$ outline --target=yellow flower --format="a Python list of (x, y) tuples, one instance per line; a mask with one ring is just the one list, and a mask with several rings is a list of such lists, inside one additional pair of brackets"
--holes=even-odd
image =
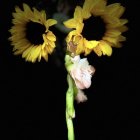
[[(10, 30), (11, 36), (9, 39), (11, 41), (11, 45), (15, 46), (13, 48), (13, 50), (15, 55), (17, 55), (22, 54), (22, 58), (24, 58), (27, 60), (25, 61), (35, 62), (38, 58), (38, 61), (40, 61), (42, 56), (47, 62), (48, 60), (48, 54), (51, 54), (53, 51), (55, 47), (55, 43), (56, 39), (55, 35), (49, 29), (49, 27), (57, 23), (57, 21), (53, 19), (46, 19), (46, 15), (45, 11), (39, 11), (36, 9), (35, 8), (31, 9), (27, 4), (23, 4), (23, 12), (19, 7), (15, 7), (15, 12), (13, 13), (13, 17), (14, 17), (12, 21), (13, 25)], [(37, 27), (40, 26), (44, 29), (40, 37), (42, 40), (42, 42), (36, 43), (32, 43), (27, 37), (27, 27), (30, 23), (33, 24), (37, 24)], [(39, 37), (35, 34), (33, 35), (28, 37), (31, 38), (32, 38), (32, 36), (37, 37), (35, 38)], [(36, 41), (35, 39), (34, 42)]]
[[(74, 29), (68, 35), (66, 39), (67, 45), (68, 50), (76, 55), (83, 53), (86, 55), (94, 51), (98, 56), (105, 55), (111, 56), (112, 52), (112, 47), (121, 47), (121, 42), (126, 40), (126, 39), (123, 35), (122, 37), (122, 32), (124, 32), (128, 29), (127, 28), (125, 25), (128, 21), (125, 19), (120, 19), (125, 10), (125, 8), (118, 3), (107, 5), (107, 0), (85, 0), (83, 7), (77, 6), (74, 13), (74, 17), (64, 22), (64, 24), (67, 28), (71, 28)], [(82, 34), (82, 33), (84, 26), (84, 21), (85, 21), (93, 16), (94, 17), (99, 17), (104, 21), (105, 25), (105, 32), (103, 37), (99, 40), (87, 40)], [(71, 48), (75, 47), (75, 49), (74, 50)]]

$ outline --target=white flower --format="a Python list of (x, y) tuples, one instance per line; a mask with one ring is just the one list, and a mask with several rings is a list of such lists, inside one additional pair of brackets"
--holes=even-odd
[(71, 60), (73, 63), (73, 65), (70, 71), (70, 73), (75, 82), (76, 85), (78, 89), (82, 89), (89, 88), (91, 84), (91, 80), (93, 73), (94, 75), (95, 69), (95, 68), (88, 63), (87, 58), (80, 59), (80, 56), (76, 56), (73, 58), (71, 58)]

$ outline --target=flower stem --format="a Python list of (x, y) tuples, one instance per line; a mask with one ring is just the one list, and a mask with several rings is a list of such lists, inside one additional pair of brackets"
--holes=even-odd
[(67, 110), (66, 113), (66, 119), (68, 132), (68, 140), (74, 140), (75, 139), (74, 134), (74, 129), (73, 125), (72, 118), (69, 117), (67, 113)]
[(74, 93), (73, 80), (69, 74), (67, 75), (68, 89), (66, 95), (66, 120), (68, 132), (68, 140), (72, 140), (76, 139), (74, 137), (74, 130), (73, 123), (72, 119), (75, 117), (74, 102)]

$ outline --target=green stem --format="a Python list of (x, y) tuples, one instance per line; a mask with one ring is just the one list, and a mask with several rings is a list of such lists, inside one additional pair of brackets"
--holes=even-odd
[(68, 132), (68, 140), (74, 140), (75, 139), (74, 134), (74, 130), (72, 118), (69, 117), (67, 113), (67, 110), (66, 112), (66, 119)]
[(72, 140), (76, 139), (74, 137), (74, 129), (72, 120), (75, 116), (74, 103), (74, 91), (73, 80), (69, 74), (68, 73), (67, 79), (68, 85), (68, 89), (66, 95), (66, 120), (68, 132), (68, 140)]

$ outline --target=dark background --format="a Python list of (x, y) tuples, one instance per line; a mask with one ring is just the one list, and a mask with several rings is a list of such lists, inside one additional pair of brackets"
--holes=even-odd
[[(12, 13), (14, 10), (15, 5), (21, 5), (24, 1), (31, 6), (37, 6), (40, 0), (11, 0), (13, 1), (6, 0), (2, 0), (0, 6), (0, 86), (2, 98), (2, 104), (1, 108), (5, 111), (1, 115), (4, 116), (4, 120), (0, 120), (3, 122), (6, 129), (5, 139), (26, 140), (52, 140), (56, 139), (67, 140), (67, 130), (65, 120), (65, 94), (67, 89), (66, 74), (67, 74), (64, 65), (64, 54), (58, 49), (49, 58), (48, 64), (43, 59), (39, 64), (38, 62), (34, 64), (26, 62), (19, 56), (14, 56), (12, 53), (12, 47), (7, 39), (10, 35), (8, 32), (11, 26)], [(76, 140), (119, 140), (140, 139), (139, 134), (140, 125), (139, 120), (140, 114), (138, 104), (139, 106), (139, 93), (138, 89), (139, 77), (139, 50), (138, 52), (139, 44), (139, 35), (138, 33), (139, 25), (136, 19), (140, 18), (138, 13), (140, 4), (136, 1), (120, 0), (119, 2), (126, 7), (126, 11), (124, 15), (130, 22), (126, 25), (130, 28), (125, 34), (127, 41), (123, 43), (123, 47), (120, 49), (113, 49), (113, 55), (109, 57), (104, 56), (100, 58), (93, 53), (88, 56), (89, 62), (96, 68), (96, 72), (92, 79), (92, 86), (84, 92), (88, 95), (88, 100), (86, 103), (80, 104), (75, 103), (76, 115), (74, 121)], [(109, 0), (110, 4), (118, 1), (116, 0)], [(50, 0), (49, 0), (48, 5), (53, 7)], [(43, 5), (39, 5), (39, 7), (43, 7)], [(56, 31), (58, 35), (60, 34)]]

